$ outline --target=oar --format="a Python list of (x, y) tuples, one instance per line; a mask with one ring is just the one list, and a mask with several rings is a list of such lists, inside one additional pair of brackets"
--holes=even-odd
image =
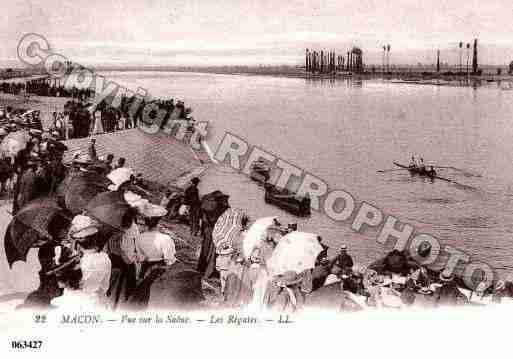
[(396, 169), (381, 170), (377, 170), (378, 173), (383, 173), (395, 171), (399, 171), (410, 170), (406, 168), (398, 168)]
[(464, 188), (475, 190), (478, 190), (475, 187), (459, 183), (459, 182), (445, 178), (437, 176), (431, 176), (431, 178), (435, 178), (441, 180), (451, 183), (455, 184)]
[(434, 166), (435, 168), (444, 169), (450, 169), (463, 173), (464, 175), (477, 177), (481, 177), (481, 174), (464, 170), (451, 166)]

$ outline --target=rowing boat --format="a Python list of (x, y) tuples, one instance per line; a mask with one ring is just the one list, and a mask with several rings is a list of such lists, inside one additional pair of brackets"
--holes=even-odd
[(412, 174), (416, 174), (422, 176), (424, 176), (432, 178), (436, 177), (436, 175), (431, 174), (427, 171), (424, 169), (423, 169), (416, 167), (411, 167), (400, 164), (396, 162), (394, 162), (395, 165), (401, 168), (406, 169)]
[(431, 174), (427, 171), (425, 169), (421, 169), (417, 167), (411, 167), (400, 164), (396, 162), (392, 162), (395, 163), (393, 164), (399, 167), (407, 170), (412, 174), (427, 177), (433, 179), (437, 179), (442, 180), (447, 182), (456, 183), (455, 181), (435, 175)]

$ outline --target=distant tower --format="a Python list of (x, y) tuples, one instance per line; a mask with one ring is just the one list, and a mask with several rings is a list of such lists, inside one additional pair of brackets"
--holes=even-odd
[(391, 46), (389, 43), (387, 46), (387, 72), (390, 72), (390, 54)]
[(307, 47), (305, 57), (305, 68), (306, 72), (309, 72), (310, 68), (309, 70), (309, 50)]
[(436, 70), (438, 74), (440, 71), (440, 50), (437, 50), (437, 59)]
[(477, 39), (475, 39), (474, 42), (473, 50), (472, 69), (473, 74), (476, 74), (478, 70), (478, 60), (477, 43)]
[(306, 49), (305, 60), (305, 71), (308, 72), (308, 49)]

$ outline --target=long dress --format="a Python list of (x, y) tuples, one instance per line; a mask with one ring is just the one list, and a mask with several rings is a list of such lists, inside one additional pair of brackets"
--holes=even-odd
[(212, 239), (212, 234), (214, 226), (213, 224), (207, 222), (204, 226), (202, 233), (203, 238), (200, 256), (198, 262), (197, 268), (198, 272), (203, 273), (204, 278), (210, 278), (216, 271), (215, 265), (216, 259), (215, 246)]
[(34, 199), (34, 188), (36, 176), (33, 170), (28, 169), (22, 174), (21, 180), (19, 194), (17, 201), (19, 208), (21, 208), (33, 199)]

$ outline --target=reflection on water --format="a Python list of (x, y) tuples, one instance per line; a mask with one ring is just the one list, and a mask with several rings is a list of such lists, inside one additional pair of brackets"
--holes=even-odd
[[(444, 243), (458, 246), (475, 258), (485, 261), (502, 270), (513, 269), (512, 245), (513, 220), (513, 92), (503, 90), (496, 83), (474, 88), (470, 87), (399, 84), (379, 80), (359, 81), (350, 78), (314, 80), (287, 78), (182, 73), (112, 72), (104, 75), (132, 88), (143, 87), (156, 96), (179, 97), (194, 109), (194, 118), (210, 121), (210, 143), (215, 149), (226, 130), (230, 131), (323, 179), (333, 188), (345, 189), (359, 200), (366, 200), (416, 227), (418, 231), (434, 234)], [(301, 229), (319, 233), (334, 248), (345, 242), (358, 261), (364, 264), (381, 255), (386, 250), (375, 242), (376, 232), (370, 231), (363, 235), (352, 232), (346, 223), (335, 223), (319, 213), (314, 213), (310, 219), (297, 219), (263, 202), (263, 189), (245, 177), (224, 169), (212, 169), (200, 188), (205, 192), (218, 188), (230, 194), (232, 206), (247, 208), (253, 218), (277, 213), (285, 221), (298, 221)], [(393, 161), (407, 162), (412, 155), (422, 156), (427, 164), (442, 166), (437, 171), (439, 175), (460, 184), (411, 176), (400, 172), (376, 172), (394, 168)]]

